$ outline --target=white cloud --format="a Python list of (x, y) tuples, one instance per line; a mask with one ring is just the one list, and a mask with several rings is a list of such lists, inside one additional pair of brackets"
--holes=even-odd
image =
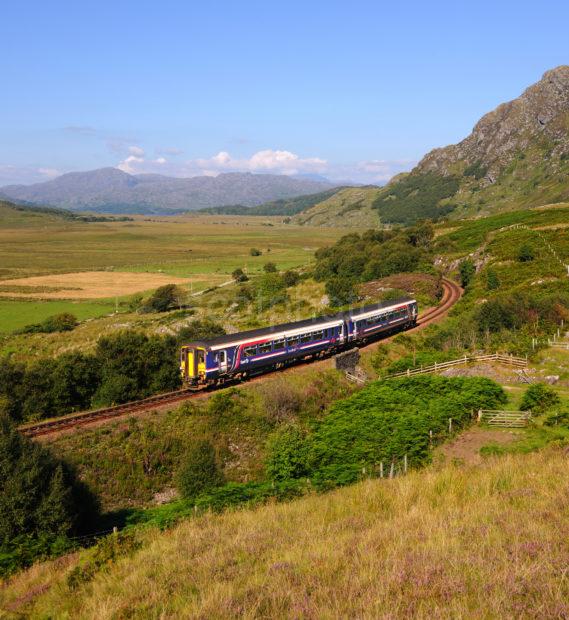
[(39, 174), (40, 174), (49, 178), (54, 178), (61, 175), (62, 174), (59, 170), (52, 168), (39, 168), (38, 170)]
[(144, 149), (138, 146), (129, 146), (128, 148), (128, 152), (132, 155), (138, 157), (144, 157), (145, 153)]
[(0, 164), (0, 186), (16, 184), (29, 184), (47, 181), (58, 176), (63, 173), (55, 168), (8, 165), (4, 165)]

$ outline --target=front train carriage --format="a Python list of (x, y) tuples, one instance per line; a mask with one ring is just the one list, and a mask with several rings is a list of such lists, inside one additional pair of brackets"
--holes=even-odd
[(409, 327), (415, 324), (417, 315), (417, 303), (411, 297), (372, 305), (350, 311), (344, 311), (332, 316), (326, 316), (227, 335), (187, 344), (181, 349), (181, 371), (184, 382), (196, 386), (222, 384), (230, 378), (240, 379), (279, 368), (298, 360), (322, 356), (338, 350), (351, 343), (356, 344), (395, 330)]
[(307, 320), (221, 336), (211, 339), (190, 343), (182, 347), (181, 356), (181, 371), (184, 381), (196, 385), (222, 383), (230, 378), (242, 378), (281, 367), (295, 360), (321, 355), (337, 348), (343, 344), (347, 338), (347, 329), (344, 312), (334, 316), (313, 318)]

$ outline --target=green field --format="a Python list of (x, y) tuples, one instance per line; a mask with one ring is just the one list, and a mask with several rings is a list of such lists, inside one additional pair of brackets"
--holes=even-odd
[(63, 300), (52, 301), (4, 300), (0, 299), (0, 334), (6, 334), (31, 324), (40, 322), (53, 315), (65, 312), (71, 313), (81, 320), (100, 317), (113, 312), (115, 308), (114, 302), (104, 300), (92, 302), (88, 301), (78, 302)]

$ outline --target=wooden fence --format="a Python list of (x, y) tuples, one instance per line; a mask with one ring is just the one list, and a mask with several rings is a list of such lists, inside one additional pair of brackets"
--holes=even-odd
[(428, 366), (421, 366), (385, 376), (383, 379), (388, 379), (437, 372), (456, 366), (477, 362), (493, 361), (513, 366), (519, 368), (527, 367), (528, 362), (526, 358), (516, 357), (498, 353), (492, 354), (467, 356), (444, 362), (437, 362)]
[(478, 422), (486, 421), (490, 426), (513, 427), (524, 427), (528, 425), (531, 418), (531, 411), (517, 411), (495, 410), (484, 410), (480, 409), (478, 412)]

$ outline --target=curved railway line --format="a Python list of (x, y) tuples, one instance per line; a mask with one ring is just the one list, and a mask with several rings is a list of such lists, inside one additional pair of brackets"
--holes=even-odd
[[(45, 436), (69, 429), (108, 419), (115, 418), (131, 413), (152, 410), (159, 406), (178, 402), (203, 395), (205, 390), (196, 391), (195, 389), (185, 388), (178, 390), (123, 404), (95, 410), (70, 414), (56, 418), (23, 425), (19, 427), (20, 432), (30, 437)], [(424, 327), (444, 317), (451, 307), (459, 300), (463, 290), (454, 282), (445, 278), (442, 283), (443, 289), (443, 294), (440, 304), (420, 315), (416, 329)], [(273, 373), (267, 373), (251, 379), (248, 382), (259, 380)], [(298, 363), (283, 371), (285, 372), (301, 364)], [(369, 345), (360, 347), (364, 349)]]

